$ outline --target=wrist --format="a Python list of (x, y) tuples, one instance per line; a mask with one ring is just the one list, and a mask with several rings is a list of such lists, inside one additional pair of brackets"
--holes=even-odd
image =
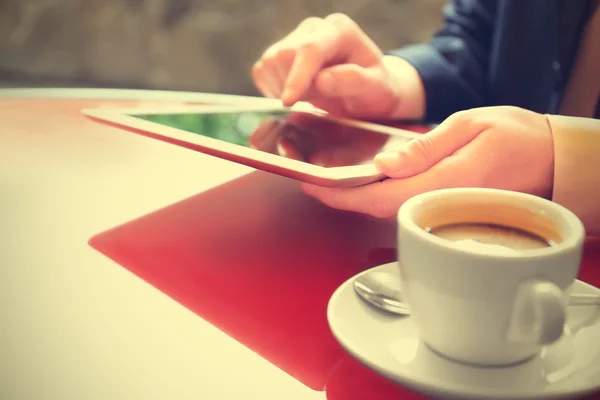
[(426, 95), (420, 74), (414, 66), (401, 57), (389, 55), (384, 55), (382, 59), (383, 66), (386, 71), (391, 86), (397, 98), (397, 103), (390, 116), (391, 119), (402, 119), (421, 120), (425, 117), (426, 99)]

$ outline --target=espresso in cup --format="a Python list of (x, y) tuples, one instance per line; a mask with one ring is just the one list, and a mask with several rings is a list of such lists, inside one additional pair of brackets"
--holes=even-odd
[(403, 204), (398, 213), (398, 258), (403, 292), (422, 341), (434, 351), (456, 361), (482, 365), (506, 365), (524, 361), (536, 355), (542, 346), (552, 343), (562, 336), (566, 315), (565, 291), (578, 275), (584, 236), (583, 223), (571, 212), (558, 204), (535, 196), (502, 190), (475, 188), (461, 188), (434, 191), (415, 196)]
[(514, 227), (485, 223), (478, 223), (462, 222), (425, 228), (426, 231), (438, 237), (455, 242), (461, 242), (470, 241), (486, 245), (500, 246), (517, 251), (531, 249), (551, 247), (555, 245), (553, 241), (522, 229)]

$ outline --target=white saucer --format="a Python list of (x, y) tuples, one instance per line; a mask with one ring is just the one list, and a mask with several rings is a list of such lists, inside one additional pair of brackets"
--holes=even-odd
[[(502, 368), (479, 368), (450, 361), (436, 354), (419, 340), (416, 327), (410, 317), (393, 316), (377, 310), (359, 298), (352, 286), (353, 277), (338, 288), (329, 301), (327, 316), (333, 333), (343, 347), (363, 364), (391, 380), (429, 396), (482, 399), (548, 399), (571, 398), (593, 393), (600, 390), (600, 306), (569, 307), (568, 329), (572, 332), (544, 350), (532, 360), (515, 366)], [(600, 294), (600, 289), (576, 280), (570, 289), (574, 292)], [(397, 273), (396, 262), (376, 267), (364, 273), (374, 270)]]

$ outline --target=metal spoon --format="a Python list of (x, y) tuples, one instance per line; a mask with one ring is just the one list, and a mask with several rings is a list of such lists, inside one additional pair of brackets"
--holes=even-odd
[(371, 271), (360, 276), (353, 281), (353, 287), (357, 293), (362, 299), (380, 309), (394, 314), (403, 315), (410, 315), (410, 309), (403, 301), (402, 293), (395, 288), (400, 287), (400, 278), (393, 274), (379, 271)]
[[(399, 315), (410, 315), (410, 309), (408, 305), (403, 302), (403, 297), (401, 291), (395, 288), (400, 287), (400, 278), (394, 274), (380, 271), (372, 271), (361, 275), (353, 281), (353, 286), (358, 295), (365, 301), (378, 308), (387, 312)], [(593, 294), (568, 294), (568, 306), (600, 305), (600, 296)]]

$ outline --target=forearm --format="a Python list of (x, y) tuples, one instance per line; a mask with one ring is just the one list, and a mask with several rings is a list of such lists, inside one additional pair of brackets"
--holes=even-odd
[(600, 120), (550, 115), (548, 117), (553, 134), (555, 154), (554, 163), (553, 195), (552, 200), (566, 207), (576, 214), (584, 223), (587, 234), (593, 236), (600, 236)]

